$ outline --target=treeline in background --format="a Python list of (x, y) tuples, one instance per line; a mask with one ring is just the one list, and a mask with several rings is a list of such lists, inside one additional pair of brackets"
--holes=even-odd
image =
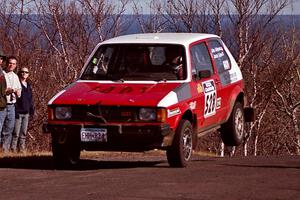
[(281, 11), (293, 2), (289, 0), (150, 0), (146, 4), (139, 1), (127, 0), (114, 1), (104, 0), (1, 0), (0, 5), (0, 44), (4, 52), (8, 55), (15, 55), (18, 59), (19, 67), (27, 67), (30, 71), (30, 77), (33, 87), (36, 116), (30, 123), (28, 138), (28, 143), (30, 151), (50, 151), (50, 136), (42, 133), (42, 124), (47, 120), (47, 103), (52, 96), (78, 78), (85, 61), (97, 43), (116, 36), (131, 33), (164, 32), (195, 32), (212, 33), (221, 36), (234, 55), (242, 70), (246, 85), (247, 105), (256, 109), (256, 117), (254, 122), (247, 125), (245, 140), (244, 144), (236, 149), (224, 147), (220, 140), (218, 133), (208, 135), (200, 139), (198, 149), (220, 155), (227, 153), (239, 155), (280, 155), (300, 154), (300, 26), (300, 16), (292, 15), (280, 15)]

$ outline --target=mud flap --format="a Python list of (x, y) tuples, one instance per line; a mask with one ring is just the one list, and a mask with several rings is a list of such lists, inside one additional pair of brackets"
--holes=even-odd
[(245, 122), (253, 122), (255, 119), (255, 112), (254, 108), (249, 107), (245, 107), (247, 108), (244, 108)]

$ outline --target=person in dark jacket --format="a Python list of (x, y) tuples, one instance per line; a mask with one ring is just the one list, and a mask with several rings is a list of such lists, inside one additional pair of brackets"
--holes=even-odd
[(6, 87), (7, 89), (6, 81), (3, 70), (3, 64), (6, 58), (6, 57), (3, 53), (2, 49), (0, 49), (0, 145), (1, 143), (2, 133), (2, 129), (5, 117), (5, 113), (4, 109), (5, 109), (7, 103), (6, 94)]
[(11, 148), (13, 152), (21, 151), (19, 152), (24, 153), (26, 152), (26, 138), (29, 119), (29, 116), (33, 116), (34, 114), (34, 108), (32, 94), (32, 89), (30, 84), (27, 80), (28, 76), (29, 76), (29, 72), (28, 68), (24, 67), (23, 67), (18, 74), (22, 88), (21, 97), (17, 99), (17, 101), (15, 105), (16, 115), (15, 127), (14, 129), (12, 143)]
[[(1, 49), (0, 50), (0, 110), (3, 110), (6, 106), (6, 89), (7, 87), (5, 77), (3, 71), (3, 67), (2, 67), (4, 60), (5, 62), (6, 57), (3, 53)], [(1, 133), (1, 129), (0, 131)]]

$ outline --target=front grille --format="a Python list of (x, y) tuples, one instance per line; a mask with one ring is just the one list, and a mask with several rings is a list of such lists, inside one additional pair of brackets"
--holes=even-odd
[(72, 106), (72, 120), (84, 121), (101, 122), (134, 122), (138, 121), (138, 115), (139, 109), (135, 107), (131, 107), (109, 106), (95, 106), (97, 105), (90, 106), (86, 105), (88, 106)]

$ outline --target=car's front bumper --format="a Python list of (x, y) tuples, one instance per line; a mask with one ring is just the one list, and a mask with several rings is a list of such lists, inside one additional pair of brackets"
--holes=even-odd
[(81, 148), (88, 150), (108, 150), (131, 151), (141, 151), (155, 149), (162, 149), (166, 147), (166, 146), (170, 146), (174, 135), (174, 131), (170, 127), (168, 124), (150, 125), (128, 125), (124, 124), (102, 125), (94, 125), (72, 124), (64, 125), (66, 124), (54, 124), (46, 123), (43, 127), (44, 132), (53, 134), (58, 135), (66, 135), (69, 137), (78, 137), (80, 140), (80, 134), (81, 128), (105, 128), (107, 131), (107, 142), (81, 142)]

